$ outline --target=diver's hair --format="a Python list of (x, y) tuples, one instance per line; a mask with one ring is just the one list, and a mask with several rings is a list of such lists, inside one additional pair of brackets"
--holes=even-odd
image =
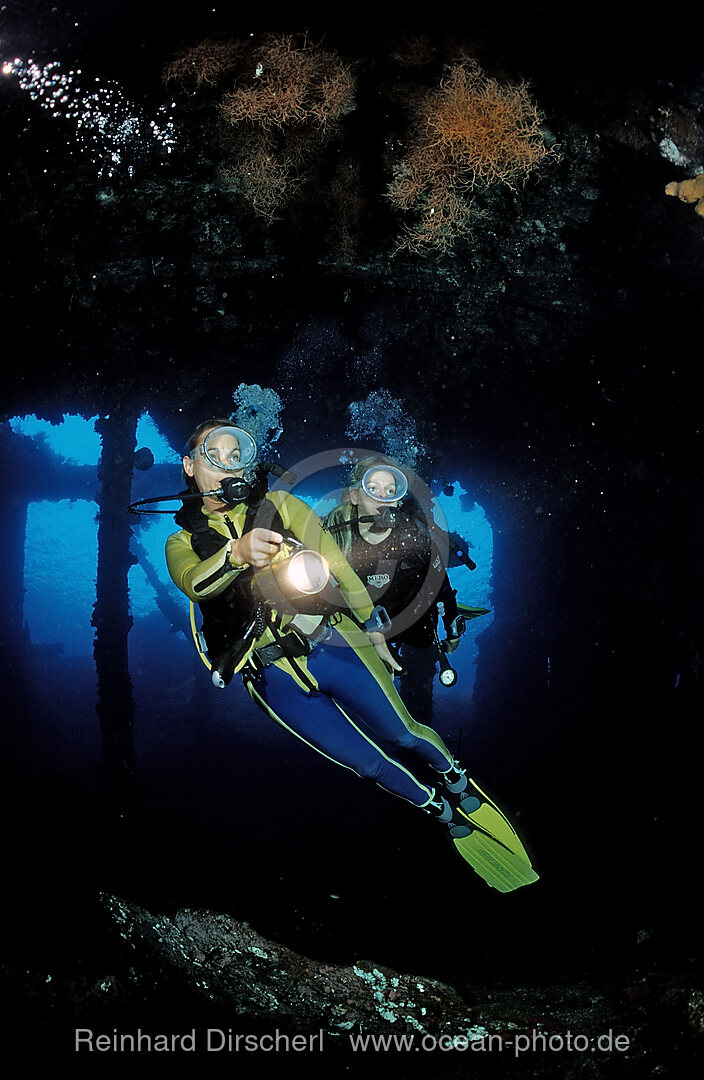
[(229, 418), (212, 418), (200, 423), (194, 430), (187, 441), (184, 448), (184, 456), (190, 453), (196, 446), (201, 435), (208, 430), (223, 426), (233, 426), (233, 421)]
[(333, 509), (325, 518), (324, 524), (345, 556), (349, 555), (354, 537), (353, 529), (349, 526), (358, 519), (358, 508), (350, 503), (347, 491), (347, 498), (343, 498), (342, 504)]

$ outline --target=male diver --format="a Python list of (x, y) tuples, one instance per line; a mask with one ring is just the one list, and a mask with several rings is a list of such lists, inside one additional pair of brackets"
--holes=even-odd
[[(202, 612), (205, 645), (216, 685), (225, 686), (237, 672), (255, 703), (270, 717), (325, 756), (429, 813), (445, 826), (458, 851), (490, 886), (508, 892), (537, 879), (525, 850), (507, 819), (466, 773), (433, 729), (414, 720), (396, 691), (391, 672), (400, 669), (385, 643), (383, 616), (319, 518), (305, 502), (280, 489), (269, 490), (252, 435), (225, 419), (212, 419), (199, 424), (188, 441), (182, 464), (190, 495), (175, 518), (181, 529), (166, 540), (166, 559), (172, 581)], [(394, 747), (415, 763), (411, 769), (393, 756)]]

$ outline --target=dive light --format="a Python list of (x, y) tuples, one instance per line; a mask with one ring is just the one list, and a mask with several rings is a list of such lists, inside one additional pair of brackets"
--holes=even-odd
[(321, 609), (321, 594), (329, 584), (338, 585), (332, 576), (327, 561), (317, 552), (308, 548), (295, 538), (286, 537), (279, 552), (266, 567), (255, 572), (252, 578), (252, 589), (259, 600), (280, 610), (309, 614), (319, 614)]

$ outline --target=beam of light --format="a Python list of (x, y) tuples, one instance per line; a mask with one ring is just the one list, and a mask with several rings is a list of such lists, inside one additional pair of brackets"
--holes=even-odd
[(95, 77), (93, 90), (83, 89), (76, 79), (82, 74), (80, 70), (62, 72), (60, 62), (55, 61), (41, 67), (32, 60), (14, 59), (3, 62), (0, 69), (5, 76), (16, 76), (20, 88), (54, 117), (69, 121), (75, 126), (76, 144), (81, 151), (89, 155), (100, 176), (112, 177), (121, 168), (131, 175), (136, 157), (150, 148), (156, 148), (167, 155), (171, 153), (176, 143), (174, 123), (166, 105), (158, 106), (156, 119), (149, 119), (142, 109), (128, 101), (117, 83), (112, 82), (101, 85), (100, 79)]
[(315, 551), (300, 550), (293, 555), (287, 568), (288, 578), (292, 587), (296, 591), (307, 595), (319, 593), (325, 586), (329, 579), (329, 571), (327, 562)]

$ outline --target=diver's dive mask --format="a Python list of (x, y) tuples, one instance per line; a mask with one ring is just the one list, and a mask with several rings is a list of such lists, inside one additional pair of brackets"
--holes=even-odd
[(255, 463), (257, 456), (257, 445), (251, 434), (239, 427), (222, 425), (211, 430), (200, 445), (189, 452), (193, 460), (199, 454), (204, 458), (207, 467), (227, 473), (240, 473)]
[(408, 493), (408, 482), (406, 477), (400, 469), (384, 463), (379, 463), (368, 468), (362, 477), (360, 487), (373, 500), (388, 506), (399, 502)]

